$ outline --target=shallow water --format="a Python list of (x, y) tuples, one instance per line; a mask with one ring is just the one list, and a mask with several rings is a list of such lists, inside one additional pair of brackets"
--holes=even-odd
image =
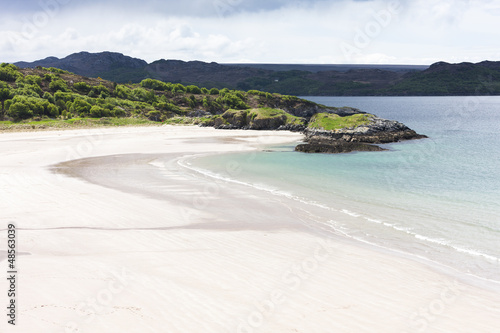
[(352, 106), (384, 118), (401, 121), (419, 133), (428, 135), (429, 139), (386, 145), (390, 150), (385, 152), (368, 152), (337, 155), (312, 155), (293, 152), (293, 146), (272, 147), (271, 151), (210, 156), (188, 160), (185, 165), (211, 176), (245, 184), (264, 191), (307, 203), (316, 210), (319, 206), (323, 211), (317, 221), (326, 231), (339, 232), (356, 239), (444, 265), (487, 280), (500, 281), (500, 167), (500, 137), (498, 133), (500, 126), (500, 97), (308, 97), (308, 99), (330, 106)]

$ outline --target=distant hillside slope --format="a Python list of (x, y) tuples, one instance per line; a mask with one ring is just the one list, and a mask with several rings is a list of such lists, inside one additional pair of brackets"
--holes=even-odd
[(148, 65), (146, 61), (139, 59), (126, 56), (120, 53), (108, 52), (97, 53), (82, 52), (73, 54), (61, 59), (54, 57), (50, 57), (33, 62), (18, 62), (14, 64), (21, 68), (34, 68), (38, 66), (49, 68), (52, 67), (62, 69), (79, 75), (93, 77), (99, 77), (122, 83), (130, 81), (137, 83), (149, 75), (143, 69)]
[(370, 69), (377, 69), (396, 72), (400, 72), (421, 71), (427, 69), (429, 65), (387, 65), (379, 64), (375, 65), (371, 64), (270, 64), (248, 63), (222, 63), (222, 65), (242, 67), (246, 67), (269, 70), (276, 71), (285, 71), (296, 70), (312, 72), (314, 73), (326, 71), (331, 71), (346, 72), (351, 70)]
[(484, 61), (476, 64), (466, 62), (457, 64), (452, 64), (444, 62), (439, 62), (432, 65), (424, 71), (405, 74), (402, 80), (386, 89), (387, 95), (407, 95), (430, 96), (463, 95), (500, 95), (500, 62)]
[(199, 61), (157, 60), (149, 64), (143, 60), (129, 57), (119, 53), (106, 52), (98, 53), (80, 52), (61, 59), (51, 57), (33, 62), (19, 62), (14, 64), (22, 68), (41, 66), (60, 68), (83, 76), (98, 77), (119, 83), (137, 83), (147, 78), (188, 85), (246, 90), (260, 90), (273, 93), (304, 96), (308, 95), (339, 96), (436, 96), (459, 95), (500, 95), (500, 62), (486, 61), (477, 64), (469, 63), (451, 64), (443, 62), (435, 63), (429, 67), (423, 66), (383, 65), (326, 65), (226, 64), (208, 63)]
[(221, 88), (228, 87), (233, 88), (237, 87), (239, 83), (250, 77), (256, 77), (269, 75), (273, 72), (264, 70), (245, 67), (236, 67), (220, 65), (214, 62), (208, 63), (197, 61), (186, 62), (177, 60), (166, 60), (162, 59), (154, 62), (145, 67), (151, 78), (158, 79), (166, 82), (195, 84), (207, 87), (216, 87)]

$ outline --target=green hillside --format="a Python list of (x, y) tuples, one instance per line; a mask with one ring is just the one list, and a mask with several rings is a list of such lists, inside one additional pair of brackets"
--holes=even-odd
[(61, 126), (103, 124), (117, 125), (130, 123), (134, 124), (148, 122), (181, 123), (198, 124), (204, 122), (210, 123), (212, 119), (230, 110), (247, 110), (261, 114), (265, 110), (278, 109), (295, 123), (295, 118), (290, 114), (296, 110), (323, 107), (309, 101), (295, 97), (256, 91), (243, 91), (200, 87), (193, 85), (186, 86), (181, 84), (167, 83), (147, 78), (138, 84), (121, 84), (96, 78), (89, 78), (58, 69), (38, 67), (34, 69), (21, 69), (11, 64), (0, 64), (0, 98), (1, 104), (0, 121), (4, 127), (12, 124), (34, 122), (48, 126)]

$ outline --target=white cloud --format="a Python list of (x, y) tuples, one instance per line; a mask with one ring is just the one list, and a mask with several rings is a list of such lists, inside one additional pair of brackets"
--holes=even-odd
[[(118, 2), (114, 0), (105, 2), (85, 1), (72, 1), (58, 10), (49, 20), (34, 22), (33, 13), (23, 14), (26, 21), (16, 21), (1, 15), (5, 20), (0, 20), (0, 44), (2, 61), (34, 60), (53, 55), (60, 57), (83, 50), (91, 52), (114, 51), (141, 58), (149, 62), (162, 58), (227, 62), (308, 63), (346, 63), (351, 62), (428, 64), (436, 60), (457, 61), (464, 59), (479, 61), (497, 55), (495, 43), (500, 9), (497, 0), (427, 0), (401, 1), (398, 12), (391, 11), (390, 0), (356, 1), (349, 0), (329, 1), (293, 1), (275, 0), (270, 2), (262, 0), (247, 1), (233, 0), (181, 2), (147, 0), (128, 6), (129, 2)], [(347, 57), (340, 47), (346, 44), (353, 46), (358, 51)], [(227, 5), (225, 14), (218, 16), (214, 3)]]

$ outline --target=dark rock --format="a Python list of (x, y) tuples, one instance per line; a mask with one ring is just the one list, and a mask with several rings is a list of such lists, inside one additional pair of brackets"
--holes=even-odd
[(272, 117), (260, 119), (258, 118), (252, 119), (254, 120), (249, 121), (249, 128), (253, 130), (275, 130), (282, 126), (286, 126), (285, 125), (287, 121), (287, 117), (285, 115), (281, 115), (281, 116)]
[(313, 143), (301, 144), (295, 147), (295, 151), (307, 153), (328, 153), (330, 154), (345, 153), (357, 151), (382, 151), (387, 150), (378, 146), (362, 143), (354, 142), (336, 141), (328, 144), (322, 143)]
[(346, 128), (334, 131), (329, 131), (313, 129), (305, 129), (306, 141), (328, 141), (330, 142), (340, 140), (347, 142), (374, 143), (375, 144), (398, 142), (404, 140), (408, 140), (426, 138), (426, 136), (418, 134), (400, 122), (388, 120), (376, 117), (373, 117), (371, 122), (366, 125), (359, 126), (353, 129)]
[(308, 128), (304, 131), (307, 144), (297, 146), (296, 151), (312, 153), (316, 152), (323, 153), (340, 153), (356, 151), (380, 151), (385, 149), (372, 144), (380, 144), (396, 142), (407, 140), (426, 138), (426, 136), (418, 134), (405, 125), (401, 123), (376, 117), (371, 117), (371, 123), (353, 128), (344, 128), (339, 130), (331, 131), (320, 130)]
[(305, 125), (289, 124), (285, 124), (287, 125), (282, 125), (277, 128), (277, 130), (284, 130), (294, 132), (303, 132), (306, 128), (306, 126)]

